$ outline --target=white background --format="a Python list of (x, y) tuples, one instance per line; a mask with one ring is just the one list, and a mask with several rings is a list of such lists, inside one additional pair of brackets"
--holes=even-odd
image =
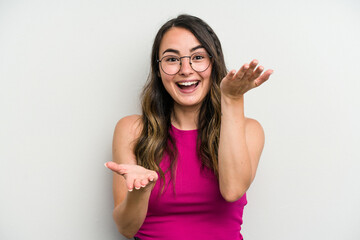
[(299, 1), (276, 0), (238, 1), (160, 1), (78, 0), (56, 1), (42, 0), (27, 1), (1, 0), (0, 8), (0, 239), (8, 240), (29, 239), (39, 240), (58, 239), (122, 239), (112, 220), (112, 174), (102, 164), (111, 159), (111, 147), (113, 130), (116, 123), (123, 116), (139, 112), (139, 94), (148, 74), (152, 41), (159, 27), (166, 21), (182, 13), (193, 14), (205, 20), (217, 33), (222, 43), (228, 69), (238, 68), (256, 57), (264, 67), (276, 70), (270, 80), (260, 87), (246, 94), (246, 114), (262, 123), (266, 134), (266, 142), (256, 178), (248, 193), (248, 202), (244, 214), (243, 234), (246, 240), (301, 240), (305, 239), (350, 240), (360, 239), (360, 170), (359, 135), (360, 109), (359, 84), (360, 2), (355, 0)]

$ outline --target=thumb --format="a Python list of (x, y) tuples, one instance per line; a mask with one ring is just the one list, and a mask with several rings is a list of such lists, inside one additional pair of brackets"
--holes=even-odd
[(111, 162), (107, 162), (103, 165), (114, 172), (119, 174), (122, 175), (127, 173), (127, 169), (121, 164), (118, 164), (114, 162), (110, 161)]

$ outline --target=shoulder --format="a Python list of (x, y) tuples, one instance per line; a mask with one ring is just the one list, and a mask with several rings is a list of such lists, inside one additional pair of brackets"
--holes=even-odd
[(245, 127), (246, 137), (247, 139), (251, 139), (261, 144), (261, 142), (264, 142), (264, 138), (265, 138), (263, 127), (261, 125), (257, 120), (250, 118), (246, 118), (245, 121)]
[(123, 118), (118, 121), (115, 127), (113, 138), (113, 147), (112, 145), (113, 153), (113, 160), (118, 163), (132, 164), (136, 163), (136, 160), (133, 151), (136, 141), (141, 134), (142, 126), (141, 115), (131, 115)]
[(251, 118), (246, 117), (245, 120), (245, 127), (247, 131), (254, 131), (258, 133), (264, 132), (263, 129), (262, 125), (256, 120)]
[(118, 121), (115, 127), (114, 135), (115, 134), (129, 138), (134, 139), (136, 139), (140, 134), (142, 129), (142, 125), (141, 116), (139, 115), (134, 114), (134, 115), (125, 116)]

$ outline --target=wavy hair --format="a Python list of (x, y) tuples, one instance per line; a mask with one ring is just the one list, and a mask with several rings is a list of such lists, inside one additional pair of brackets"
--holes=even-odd
[[(187, 15), (179, 15), (178, 17), (170, 20), (163, 25), (159, 30), (156, 36), (152, 47), (151, 60), (151, 70), (147, 81), (141, 95), (142, 103), (142, 121), (143, 127), (140, 135), (135, 144), (134, 151), (137, 160), (137, 164), (147, 168), (158, 172), (163, 182), (165, 183), (165, 175), (169, 170), (171, 174), (169, 181), (175, 179), (175, 175), (176, 161), (178, 153), (174, 140), (169, 133), (171, 126), (171, 116), (173, 112), (174, 101), (163, 86), (160, 76), (158, 58), (159, 60), (159, 50), (162, 38), (167, 31), (173, 27), (178, 27), (187, 29), (194, 35), (212, 58), (212, 70), (210, 78), (210, 89), (203, 101), (199, 110), (198, 121), (197, 153), (202, 162), (202, 167), (207, 167), (213, 170), (214, 174), (218, 177), (218, 152), (221, 120), (220, 83), (222, 79), (227, 73), (221, 45), (218, 38), (210, 26), (198, 17)], [(171, 164), (164, 172), (159, 166), (165, 152), (169, 155)], [(164, 184), (161, 190), (164, 191)]]

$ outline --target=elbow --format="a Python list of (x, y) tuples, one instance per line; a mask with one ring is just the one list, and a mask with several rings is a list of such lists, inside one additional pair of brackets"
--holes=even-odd
[(137, 230), (134, 230), (132, 225), (130, 224), (126, 226), (124, 224), (119, 218), (118, 214), (114, 208), (113, 214), (113, 218), (117, 228), (118, 232), (125, 237), (129, 239), (135, 238), (134, 237), (137, 232)]
[(242, 192), (230, 193), (223, 194), (225, 193), (221, 193), (223, 198), (228, 202), (234, 202), (240, 199), (245, 193), (245, 191)]
[(117, 223), (117, 228), (119, 233), (123, 236), (128, 239), (130, 239), (134, 238), (134, 237), (136, 233), (135, 231), (135, 233), (120, 227)]
[(246, 186), (239, 187), (239, 185), (237, 188), (233, 187), (221, 188), (220, 186), (220, 192), (223, 198), (228, 202), (234, 202), (238, 200), (245, 194), (247, 190), (250, 185), (246, 185)]
[(124, 229), (122, 229), (118, 226), (117, 225), (118, 232), (123, 236), (128, 239), (130, 239), (134, 238), (134, 237), (136, 233), (132, 233), (128, 231), (124, 231)]
[(129, 239), (133, 239), (135, 235), (136, 234), (124, 233), (119, 231), (121, 235), (122, 234), (125, 238)]
[(130, 239), (134, 238), (134, 237), (137, 232), (138, 231), (133, 231), (130, 229), (126, 227), (122, 226), (120, 226), (117, 222), (116, 225), (119, 233), (128, 239)]

